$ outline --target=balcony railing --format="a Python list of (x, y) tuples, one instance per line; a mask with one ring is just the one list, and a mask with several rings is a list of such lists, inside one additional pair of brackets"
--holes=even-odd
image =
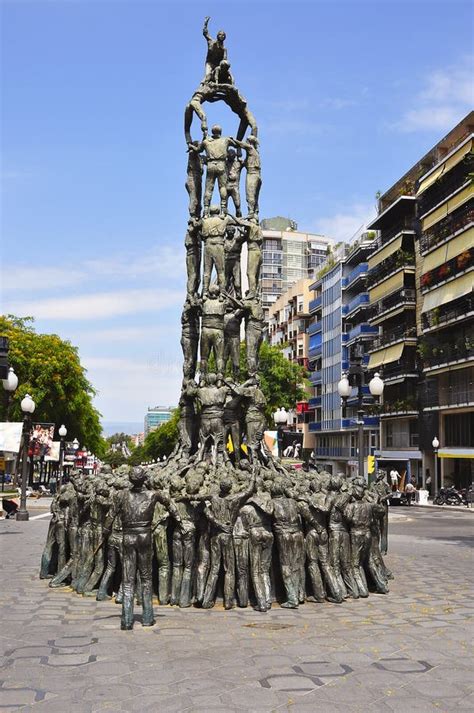
[(320, 296), (309, 302), (309, 309), (310, 313), (313, 312), (321, 306), (322, 302), (322, 297)]
[(309, 381), (313, 384), (321, 383), (322, 379), (322, 373), (319, 369), (319, 371), (310, 372), (309, 379)]
[(420, 239), (420, 250), (423, 253), (442, 242), (452, 235), (460, 231), (469, 224), (474, 222), (474, 206), (469, 204), (465, 204), (452, 213), (441, 220), (432, 227), (424, 232)]
[(309, 350), (309, 358), (312, 359), (316, 358), (321, 355), (322, 351), (322, 345), (320, 345)]
[(469, 159), (461, 162), (451, 171), (444, 177), (442, 177), (431, 186), (422, 196), (419, 202), (419, 215), (422, 216), (460, 188), (467, 182), (469, 173), (472, 169), (473, 159)]
[(310, 398), (308, 402), (311, 409), (312, 408), (316, 408), (321, 406), (321, 402), (322, 398), (321, 396), (315, 396), (317, 397)]
[(378, 336), (372, 343), (371, 349), (377, 349), (383, 346), (405, 339), (416, 338), (416, 326), (412, 326), (400, 325), (400, 326)]
[(312, 432), (317, 431), (321, 431), (321, 422), (310, 422), (309, 425), (309, 431)]
[[(363, 421), (365, 427), (379, 427), (379, 416), (364, 416)], [(341, 421), (341, 427), (344, 429), (348, 428), (352, 429), (357, 427), (357, 418), (343, 418)]]
[(315, 447), (314, 450), (315, 456), (323, 457), (344, 458), (349, 458), (355, 454), (355, 450), (347, 447)]
[(351, 329), (348, 333), (348, 342), (358, 337), (375, 337), (378, 333), (378, 328), (370, 325), (366, 323), (362, 323)]
[(396, 378), (407, 375), (418, 375), (418, 371), (416, 366), (414, 360), (412, 361), (404, 361), (400, 363), (387, 364), (383, 366), (382, 377), (385, 380)]
[(369, 297), (368, 293), (362, 293), (358, 295), (348, 303), (342, 307), (342, 314), (346, 316), (348, 315), (361, 305), (369, 305)]
[(378, 302), (374, 306), (374, 317), (402, 305), (412, 303), (410, 304), (415, 304), (416, 296), (416, 291), (412, 288), (406, 288), (404, 287)]
[(319, 320), (317, 321), (312, 323), (309, 327), (307, 331), (307, 335), (312, 335), (322, 330), (322, 322), (323, 321)]
[(429, 289), (437, 285), (445, 282), (452, 277), (457, 276), (461, 273), (469, 269), (474, 263), (474, 247), (464, 251), (460, 254), (444, 263), (440, 266), (423, 274), (420, 281), (422, 291), (425, 292)]
[(347, 276), (342, 278), (342, 287), (348, 287), (352, 283), (356, 281), (360, 276), (367, 274), (368, 270), (368, 263), (361, 263), (353, 269)]
[(462, 406), (474, 404), (474, 382), (469, 382), (464, 385), (460, 384), (454, 386), (438, 387), (438, 389), (428, 390), (422, 395), (422, 408), (433, 408), (455, 406)]
[(418, 411), (418, 404), (414, 398), (400, 399), (393, 402), (389, 402), (385, 401), (381, 406), (381, 415), (394, 414), (398, 414), (409, 413)]
[(414, 222), (413, 218), (407, 217), (393, 224), (390, 228), (382, 230), (380, 238), (374, 244), (374, 251), (379, 249), (385, 245), (396, 236), (405, 231), (414, 231)]
[(423, 354), (423, 365), (425, 370), (438, 366), (450, 364), (474, 359), (474, 345), (464, 346), (461, 344), (448, 342), (433, 348), (433, 352), (430, 354)]
[(392, 273), (401, 268), (410, 267), (414, 267), (415, 263), (415, 257), (413, 253), (401, 250), (390, 256), (380, 264), (370, 270), (367, 279), (367, 286), (369, 287), (381, 281), (384, 277), (388, 277)]
[(422, 326), (424, 330), (429, 330), (446, 325), (468, 315), (474, 311), (474, 297), (469, 296), (460, 298), (460, 299), (434, 309), (422, 314)]

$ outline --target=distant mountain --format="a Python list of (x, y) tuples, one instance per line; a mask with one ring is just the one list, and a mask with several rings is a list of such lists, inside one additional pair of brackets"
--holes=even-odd
[(144, 422), (123, 422), (103, 421), (102, 423), (103, 433), (106, 438), (116, 433), (124, 433), (130, 435), (139, 433), (143, 432), (144, 428)]

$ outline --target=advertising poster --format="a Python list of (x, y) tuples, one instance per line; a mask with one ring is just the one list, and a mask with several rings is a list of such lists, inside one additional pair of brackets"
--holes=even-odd
[(35, 423), (33, 426), (30, 441), (29, 455), (38, 458), (43, 458), (51, 455), (54, 433), (54, 424), (46, 423)]
[(0, 451), (12, 453), (18, 453), (20, 447), (23, 424), (22, 422), (2, 422), (0, 425)]

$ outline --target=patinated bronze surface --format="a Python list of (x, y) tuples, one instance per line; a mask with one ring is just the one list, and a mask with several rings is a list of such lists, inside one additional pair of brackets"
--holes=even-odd
[[(53, 500), (51, 522), (41, 564), (40, 577), (49, 578), (52, 588), (69, 584), (77, 592), (103, 600), (115, 595), (115, 601), (122, 604), (122, 629), (132, 629), (135, 600), (143, 605), (142, 625), (154, 625), (153, 595), (161, 605), (213, 607), (222, 588), (224, 608), (253, 606), (258, 612), (266, 612), (276, 600), (285, 608), (296, 608), (305, 601), (342, 603), (347, 597), (367, 597), (370, 591), (387, 593), (391, 574), (382, 559), (387, 550), (387, 497), (390, 491), (381, 472), (370, 490), (364, 481), (318, 471), (310, 461), (305, 469), (287, 469), (267, 448), (264, 441), (266, 400), (259, 381), (259, 355), (264, 325), (260, 283), (263, 234), (258, 220), (261, 171), (256, 122), (231, 75), (223, 31), (211, 37), (206, 19), (203, 32), (207, 43), (204, 78), (185, 109), (185, 135), (188, 152), (186, 186), (189, 196), (189, 214), (185, 239), (187, 278), (187, 292), (182, 314), (183, 383), (180, 398), (179, 443), (166, 462), (140, 468), (104, 466), (94, 477), (75, 473)], [(223, 101), (240, 120), (235, 138), (222, 135), (221, 126), (213, 126), (210, 137), (202, 104)], [(246, 243), (248, 291), (242, 294), (241, 253)], [(194, 113), (200, 118), (202, 138), (194, 141), (190, 135)], [(246, 217), (240, 199), (241, 173), (245, 174)], [(240, 367), (241, 330), (245, 336), (244, 368)]]

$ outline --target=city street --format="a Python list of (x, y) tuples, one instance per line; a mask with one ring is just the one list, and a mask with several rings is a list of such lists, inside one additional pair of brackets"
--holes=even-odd
[(48, 526), (48, 517), (22, 522), (0, 521), (1, 624), (2, 664), (0, 679), (0, 709), (8, 711), (87, 713), (94, 711), (225, 713), (274, 711), (335, 713), (364, 711), (408, 713), (473, 711), (472, 648), (474, 514), (470, 513), (398, 507), (391, 512), (389, 565), (395, 576), (389, 595), (371, 595), (368, 600), (349, 601), (341, 605), (307, 603), (295, 612), (274, 607), (268, 614), (258, 614), (251, 609), (230, 611), (155, 607), (157, 626), (144, 630), (137, 621), (133, 632), (120, 632), (120, 608), (112, 602), (99, 603), (62, 589), (52, 591), (38, 576), (39, 561)]

